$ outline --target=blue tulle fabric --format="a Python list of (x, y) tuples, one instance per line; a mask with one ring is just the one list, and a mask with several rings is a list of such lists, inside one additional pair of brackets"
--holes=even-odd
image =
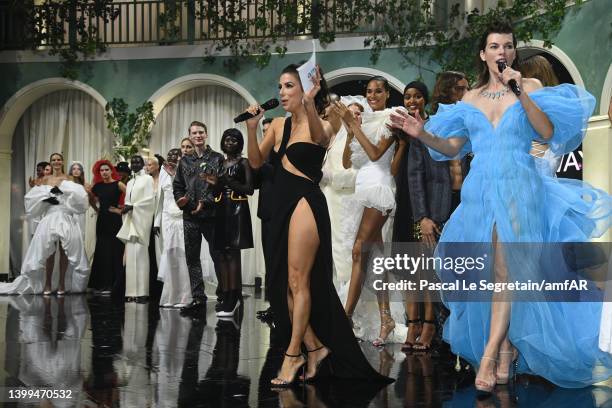
[[(529, 155), (532, 139), (541, 140), (529, 121), (519, 101), (507, 109), (497, 125), (493, 126), (482, 112), (471, 104), (460, 102), (454, 105), (443, 105), (426, 125), (426, 130), (436, 136), (465, 138), (466, 142), (458, 156), (474, 152), (471, 168), (461, 190), (461, 204), (446, 223), (440, 239), (441, 243), (466, 242), (491, 242), (494, 230), (502, 243), (583, 242), (601, 235), (610, 228), (612, 217), (612, 196), (580, 181), (543, 176), (537, 172), (533, 157)], [(539, 375), (562, 387), (583, 387), (609, 378), (612, 374), (612, 355), (599, 351), (598, 342), (602, 304), (598, 302), (512, 302), (509, 339), (519, 351), (519, 372)], [(548, 117), (554, 127), (553, 138), (546, 141), (555, 154), (570, 152), (580, 145), (595, 104), (593, 96), (577, 86), (564, 84), (556, 87), (543, 88), (530, 94), (531, 98)], [(490, 320), (490, 302), (446, 302), (451, 312), (445, 324), (443, 336), (455, 352), (475, 365), (479, 364), (488, 337)], [(537, 280), (542, 271), (532, 259), (526, 259), (520, 251), (507, 251), (505, 255), (510, 280), (514, 272)], [(437, 160), (454, 159), (430, 149), (431, 156)]]

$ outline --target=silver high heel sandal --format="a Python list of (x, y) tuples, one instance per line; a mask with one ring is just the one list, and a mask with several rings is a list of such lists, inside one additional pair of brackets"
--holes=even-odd
[[(377, 347), (381, 347), (385, 345), (388, 338), (393, 335), (396, 324), (392, 317), (391, 318), (390, 309), (381, 309), (380, 313), (381, 317), (381, 325), (380, 334), (377, 338), (372, 341), (372, 344)], [(386, 330), (386, 334), (383, 338), (383, 334)]]

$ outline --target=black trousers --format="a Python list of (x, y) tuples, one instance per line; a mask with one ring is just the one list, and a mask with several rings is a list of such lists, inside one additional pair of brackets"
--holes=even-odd
[(214, 250), (215, 218), (211, 217), (201, 219), (183, 218), (186, 262), (188, 269), (193, 299), (204, 300), (206, 297), (204, 291), (204, 286), (200, 256), (201, 249), (202, 235), (209, 245), (209, 252), (215, 266), (215, 272), (217, 275), (217, 270), (218, 252)]

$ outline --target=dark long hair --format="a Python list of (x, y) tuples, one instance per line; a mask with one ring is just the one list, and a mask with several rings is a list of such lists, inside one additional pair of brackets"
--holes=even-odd
[(483, 33), (479, 41), (479, 52), (476, 57), (477, 64), (479, 73), (476, 85), (473, 87), (478, 88), (487, 84), (490, 78), (489, 71), (486, 62), (481, 60), (479, 57), (480, 51), (485, 51), (487, 43), (488, 36), (495, 33), (500, 34), (511, 34), (513, 38), (513, 45), (516, 51), (516, 55), (511, 67), (516, 70), (518, 70), (518, 59), (519, 61), (518, 51), (516, 50), (517, 42), (516, 36), (514, 34), (512, 26), (508, 22), (502, 21), (497, 21), (492, 23), (491, 23)]
[(383, 84), (383, 86), (387, 92), (390, 92), (391, 90), (388, 80), (385, 77), (378, 75), (371, 77), (368, 81), (366, 86), (370, 84), (369, 83), (373, 81), (382, 82)]
[[(330, 104), (330, 95), (329, 91), (324, 75), (323, 70), (319, 67), (321, 78), (321, 88), (315, 97), (314, 103), (317, 111), (320, 116), (324, 118), (326, 109)], [(299, 74), (297, 68), (304, 63), (299, 64), (291, 64), (287, 66), (282, 70), (281, 75), (286, 74), (291, 74), (295, 76), (298, 80), (297, 82), (301, 85)]]
[[(85, 185), (85, 176), (84, 169), (82, 163), (74, 161), (70, 166), (68, 175), (71, 177), (74, 182), (83, 185)], [(81, 172), (81, 176), (77, 178), (72, 173), (73, 168), (75, 165), (79, 167)]]
[(431, 105), (433, 115), (438, 111), (439, 104), (451, 104), (457, 102), (453, 100), (454, 92), (454, 88), (459, 81), (467, 78), (464, 73), (456, 71), (446, 71), (439, 74), (433, 90)]
[(391, 94), (391, 89), (388, 79), (380, 75), (376, 75), (376, 76), (371, 77), (368, 81), (366, 85), (366, 89), (364, 92), (364, 96), (368, 97), (367, 96), (367, 87), (372, 81), (381, 82), (382, 82), (384, 88), (387, 92), (390, 95), (385, 103), (385, 108), (388, 105)]

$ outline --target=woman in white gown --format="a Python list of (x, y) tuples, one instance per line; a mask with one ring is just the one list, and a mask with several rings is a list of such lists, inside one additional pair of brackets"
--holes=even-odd
[(172, 149), (168, 152), (167, 161), (160, 170), (159, 178), (160, 204), (157, 210), (155, 227), (160, 227), (163, 246), (158, 271), (158, 279), (164, 282), (162, 293), (160, 299), (160, 307), (182, 307), (192, 302), (191, 288), (185, 255), (183, 224), (183, 211), (179, 209), (174, 200), (172, 186), (177, 164), (183, 149), (193, 151), (193, 144), (189, 139), (181, 144), (181, 149)]
[[(349, 207), (347, 203), (352, 197), (354, 193), (356, 172), (353, 168), (344, 168), (342, 159), (348, 134), (346, 127), (340, 123), (340, 127), (328, 146), (327, 154), (322, 168), (323, 176), (320, 182), (321, 189), (325, 196), (328, 206), (331, 225), (346, 225), (350, 218), (354, 217), (354, 209)], [(350, 279), (352, 263), (351, 258), (351, 246), (345, 244), (346, 235), (342, 228), (332, 228), (332, 252), (334, 265), (335, 283), (342, 301), (346, 300), (342, 296), (343, 286), (347, 285)], [(360, 124), (361, 113), (367, 109), (371, 111), (364, 96), (342, 96), (340, 101), (354, 112)]]
[[(383, 227), (395, 208), (395, 182), (391, 171), (396, 139), (387, 126), (392, 109), (385, 109), (390, 95), (390, 86), (385, 78), (378, 76), (369, 80), (366, 91), (367, 103), (373, 112), (363, 112), (361, 126), (352, 113), (343, 103), (336, 102), (335, 106), (336, 112), (342, 119), (349, 135), (347, 139), (343, 160), (345, 168), (352, 166), (357, 169), (353, 200), (362, 210), (361, 218), (354, 219), (360, 224), (352, 228), (357, 231), (350, 236), (355, 238), (352, 250), (352, 266), (351, 279), (345, 307), (346, 314), (351, 320), (359, 299), (366, 274), (363, 268), (362, 247), (369, 245), (383, 245)], [(375, 346), (383, 346), (394, 329), (396, 325), (391, 313), (387, 291), (378, 291), (377, 296), (380, 315), (380, 330), (378, 336), (372, 340)], [(364, 333), (367, 340), (374, 338)]]
[[(85, 184), (84, 170), (83, 166), (81, 162), (75, 161), (70, 166), (69, 173), (68, 171), (69, 180), (81, 185), (85, 188), (86, 191), (89, 191), (91, 187), (86, 182)], [(84, 244), (86, 241), (86, 212), (83, 213), (75, 214), (75, 218), (79, 225)]]
[(24, 197), (27, 218), (39, 217), (41, 218), (24, 258), (21, 269), (21, 275), (11, 283), (0, 284), (0, 294), (52, 294), (52, 279), (54, 260), (53, 255), (57, 250), (60, 255), (59, 281), (57, 285), (57, 294), (61, 296), (67, 291), (78, 292), (84, 291), (88, 282), (89, 268), (80, 228), (74, 216), (85, 212), (88, 207), (88, 196), (83, 186), (68, 180), (63, 171), (63, 156), (58, 153), (53, 153), (50, 160), (53, 170), (53, 174), (44, 178), (41, 185), (33, 187)]

